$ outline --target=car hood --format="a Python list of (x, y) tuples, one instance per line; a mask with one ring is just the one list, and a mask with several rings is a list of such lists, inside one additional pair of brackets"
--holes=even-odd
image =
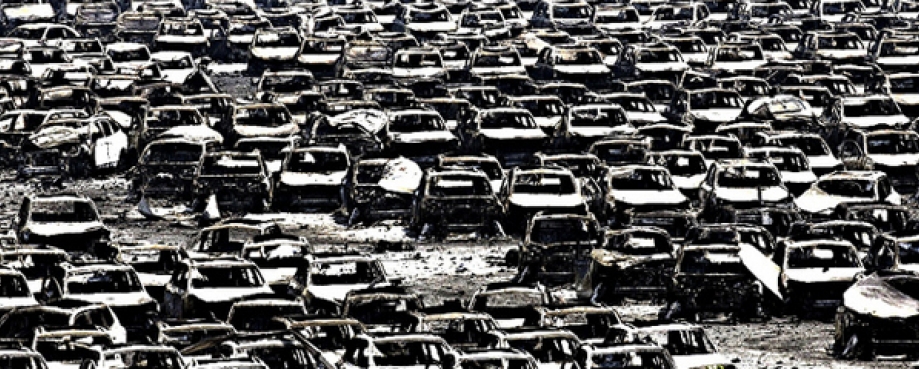
[(155, 286), (161, 287), (166, 285), (170, 280), (172, 275), (166, 274), (146, 273), (142, 272), (138, 272), (138, 278), (142, 284), (146, 287)]
[(74, 235), (82, 234), (104, 229), (105, 227), (101, 221), (95, 221), (91, 222), (56, 223), (30, 223), (27, 228), (31, 233), (42, 236), (51, 236)]
[(584, 137), (603, 137), (621, 133), (624, 134), (630, 134), (636, 132), (635, 128), (628, 125), (621, 125), (623, 126), (611, 127), (573, 127), (569, 130), (573, 135)]
[(614, 198), (619, 201), (634, 205), (657, 204), (682, 204), (689, 200), (676, 189), (658, 191), (652, 190), (637, 190), (621, 191), (615, 190), (611, 191)]
[(439, 142), (453, 141), (457, 139), (453, 134), (445, 130), (439, 131), (432, 131), (408, 133), (400, 133), (392, 134), (392, 138), (396, 143), (409, 144), (416, 143)]
[(884, 319), (907, 319), (919, 316), (919, 301), (895, 288), (877, 275), (872, 275), (857, 282), (843, 293), (843, 306), (857, 313)]
[(746, 60), (748, 61), (724, 62), (716, 62), (713, 69), (723, 70), (728, 71), (746, 71), (753, 70), (766, 64), (768, 62), (764, 60)]
[(817, 176), (813, 172), (809, 170), (794, 172), (785, 171), (781, 171), (781, 177), (784, 183), (812, 183), (817, 180)]
[(690, 176), (672, 176), (672, 179), (677, 188), (684, 189), (697, 189), (700, 187), (703, 180), (705, 176), (704, 172), (703, 174), (699, 174)]
[(31, 296), (27, 296), (25, 297), (0, 297), (0, 305), (5, 309), (10, 309), (14, 308), (25, 307), (38, 306), (39, 304), (35, 298)]
[(261, 47), (251, 49), (252, 56), (259, 59), (266, 60), (291, 60), (297, 57), (299, 51), (299, 47), (271, 47), (269, 48)]
[(290, 186), (300, 186), (319, 185), (338, 186), (342, 183), (347, 173), (346, 171), (339, 171), (341, 172), (321, 173), (286, 172), (281, 172), (279, 179), (280, 183)]
[(67, 127), (58, 126), (56, 127), (49, 127), (41, 130), (31, 135), (29, 139), (32, 144), (41, 149), (47, 149), (66, 144), (73, 144), (80, 143), (86, 130)]
[(335, 63), (339, 59), (339, 55), (335, 54), (302, 54), (298, 57), (298, 61), (302, 63), (314, 64), (319, 63), (328, 64)]
[(195, 289), (189, 294), (205, 302), (212, 303), (216, 302), (235, 301), (241, 300), (248, 297), (264, 294), (271, 294), (272, 290), (266, 285), (261, 287), (243, 288), (217, 288)]
[(184, 84), (188, 79), (196, 70), (191, 68), (187, 69), (175, 69), (163, 70), (163, 74), (165, 79), (170, 82), (178, 84)]
[(265, 279), (269, 284), (284, 283), (288, 280), (288, 278), (296, 273), (296, 267), (264, 267), (260, 269)]
[(831, 155), (820, 155), (818, 156), (807, 156), (808, 160), (812, 168), (831, 168), (841, 164), (842, 162), (838, 159)]
[(673, 355), (673, 359), (677, 369), (707, 368), (710, 367), (719, 367), (733, 365), (724, 355), (717, 353), (711, 353), (709, 354), (685, 355)]
[(863, 272), (863, 268), (856, 268), (846, 267), (844, 268), (808, 268), (790, 269), (785, 271), (788, 280), (801, 283), (818, 283), (835, 282), (854, 281), (857, 274)]
[(409, 24), (405, 27), (409, 30), (415, 32), (450, 32), (455, 31), (457, 27), (455, 23), (451, 22), (427, 22), (425, 23), (419, 23)]
[(845, 123), (849, 124), (857, 128), (870, 128), (880, 126), (900, 127), (908, 125), (910, 122), (909, 118), (903, 115), (888, 115), (886, 116), (877, 116), (855, 117), (847, 117), (844, 119)]
[(882, 65), (892, 65), (899, 66), (914, 65), (919, 63), (919, 58), (912, 56), (885, 56), (877, 58), (877, 64)]
[(690, 68), (686, 62), (670, 62), (668, 63), (644, 63), (638, 64), (634, 67), (637, 69), (644, 72), (661, 72), (680, 71), (684, 71)]
[(786, 189), (776, 186), (772, 186), (768, 187), (763, 187), (761, 191), (755, 188), (730, 188), (720, 187), (717, 189), (716, 196), (724, 200), (742, 202), (760, 199), (760, 192), (762, 193), (761, 197), (763, 201), (780, 201), (788, 198), (789, 194)]
[(218, 132), (208, 127), (200, 126), (179, 126), (175, 127), (172, 127), (158, 136), (162, 138), (168, 137), (183, 138), (198, 141), (215, 141), (219, 143), (223, 141), (222, 135)]
[(231, 35), (227, 38), (230, 43), (247, 44), (251, 44), (253, 40), (254, 36), (255, 35), (249, 34), (251, 35)]
[(650, 123), (665, 122), (667, 120), (663, 115), (658, 112), (641, 112), (627, 111), (626, 114), (630, 122), (646, 122)]
[(365, 283), (363, 284), (340, 284), (324, 286), (317, 286), (313, 285), (308, 287), (308, 291), (310, 295), (316, 298), (328, 301), (338, 302), (339, 303), (343, 301), (348, 292), (356, 290), (360, 290), (368, 288), (370, 284)]
[(175, 44), (203, 44), (208, 42), (207, 36), (188, 36), (166, 35), (161, 35), (156, 37), (156, 42)]
[(291, 122), (277, 127), (267, 127), (247, 125), (238, 125), (234, 126), (234, 131), (244, 137), (288, 137), (296, 134), (299, 132), (299, 128), (295, 123)]
[(839, 59), (842, 58), (854, 58), (861, 57), (866, 55), (866, 51), (861, 49), (849, 50), (827, 50), (819, 50), (815, 53), (822, 57)]
[(474, 75), (484, 76), (493, 75), (520, 74), (526, 74), (526, 69), (522, 66), (504, 66), (500, 67), (473, 67), (470, 72)]
[(891, 167), (908, 166), (913, 166), (919, 164), (919, 154), (870, 154), (870, 158), (874, 161), (875, 164)]
[(737, 108), (718, 108), (716, 109), (709, 109), (693, 111), (691, 114), (697, 119), (715, 122), (730, 122), (735, 120), (739, 116), (741, 109)]
[(576, 66), (564, 65), (559, 65), (555, 66), (555, 70), (560, 73), (567, 74), (606, 74), (610, 73), (610, 69), (606, 65), (600, 64), (593, 64), (589, 65), (580, 65)]
[(415, 78), (428, 77), (434, 77), (439, 75), (443, 73), (444, 69), (440, 67), (418, 67), (416, 68), (393, 68), (392, 72), (394, 77), (400, 78), (417, 77)]
[(919, 105), (919, 93), (894, 93), (890, 95), (898, 104), (905, 105)]
[(795, 200), (796, 205), (802, 210), (809, 213), (820, 213), (834, 210), (837, 205), (843, 202), (855, 203), (872, 202), (874, 199), (857, 197), (846, 197), (829, 195), (818, 189), (812, 187)]
[(13, 20), (49, 19), (54, 17), (54, 11), (50, 4), (31, 4), (19, 6), (8, 7), (1, 10), (8, 19)]
[(156, 302), (144, 291), (137, 291), (139, 292), (121, 293), (104, 293), (82, 294), (70, 294), (66, 295), (66, 298), (85, 302), (103, 304), (116, 307), (125, 306), (133, 306)]
[(498, 140), (530, 140), (543, 139), (547, 136), (539, 128), (529, 129), (503, 128), (497, 129), (483, 129), (480, 131), (482, 135), (489, 139)]
[(583, 200), (580, 195), (576, 194), (559, 195), (545, 194), (525, 194), (517, 193), (509, 196), (508, 201), (513, 204), (524, 207), (572, 207), (577, 206), (583, 203)]

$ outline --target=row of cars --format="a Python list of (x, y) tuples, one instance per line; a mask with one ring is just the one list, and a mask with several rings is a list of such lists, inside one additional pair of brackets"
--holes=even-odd
[[(614, 362), (648, 368), (689, 368), (701, 363), (734, 367), (718, 352), (701, 327), (685, 324), (627, 325), (612, 307), (572, 304), (560, 299), (539, 282), (494, 283), (480, 289), (467, 302), (449, 301), (442, 306), (425, 307), (421, 297), (399, 286), (401, 279), (389, 275), (378, 258), (361, 252), (317, 249), (301, 237), (286, 233), (275, 223), (239, 219), (203, 228), (183, 246), (156, 245), (143, 242), (96, 242), (89, 252), (50, 246), (73, 246), (73, 235), (61, 230), (62, 239), (33, 239), (42, 245), (10, 244), (2, 252), (4, 266), (0, 271), (2, 285), (0, 335), (4, 339), (3, 358), (24, 368), (65, 367), (243, 368), (327, 367), (401, 367), (417, 365), (445, 368), (465, 368), (499, 364), (527, 368), (550, 364), (571, 367), (591, 366), (590, 362)], [(31, 225), (76, 229), (98, 216), (91, 200), (83, 196), (31, 196), (24, 214)]]
[[(804, 317), (825, 317), (839, 306), (836, 353), (842, 357), (871, 357), (888, 349), (889, 340), (910, 340), (908, 333), (885, 331), (887, 315), (871, 309), (878, 284), (890, 289), (891, 304), (906, 303), (909, 283), (919, 280), (906, 271), (913, 267), (911, 240), (916, 238), (903, 208), (873, 205), (855, 206), (839, 220), (791, 224), (786, 233), (748, 223), (686, 224), (686, 231), (676, 244), (670, 232), (680, 227), (650, 226), (636, 219), (637, 227), (609, 230), (589, 214), (536, 214), (529, 222), (516, 258), (520, 273), (511, 284), (493, 285), (471, 299), (470, 309), (486, 313), (508, 328), (527, 316), (524, 307), (558, 300), (549, 290), (573, 285), (576, 301), (617, 304), (625, 299), (646, 298), (666, 302), (660, 320), (706, 320), (723, 316), (739, 320), (767, 320), (774, 315), (794, 314)], [(108, 241), (92, 201), (79, 195), (31, 196), (22, 205), (19, 239), (58, 247), (13, 247), (3, 256), (17, 287), (5, 307), (18, 310), (40, 302), (51, 306), (72, 308), (103, 303), (120, 316), (128, 340), (153, 339), (163, 327), (159, 320), (231, 320), (232, 312), (247, 306), (293, 309), (302, 313), (355, 317), (366, 325), (399, 325), (398, 314), (375, 315), (356, 306), (403, 298), (411, 293), (397, 288), (399, 280), (388, 276), (379, 261), (367, 255), (317, 252), (302, 238), (284, 233), (275, 223), (238, 220), (205, 227), (183, 247)], [(420, 303), (391, 302), (382, 304), (400, 312)], [(41, 228), (52, 229), (57, 238), (42, 236)], [(493, 295), (494, 306), (476, 299)], [(514, 291), (536, 296), (503, 296)], [(103, 257), (117, 262), (85, 262)], [(269, 323), (262, 321), (245, 323), (262, 327)], [(884, 228), (899, 222), (901, 229)], [(663, 211), (661, 218), (679, 213)], [(880, 274), (862, 278), (870, 270)], [(888, 279), (900, 284), (884, 285)], [(76, 240), (86, 240), (80, 249)], [(34, 332), (33, 326), (20, 332)]]

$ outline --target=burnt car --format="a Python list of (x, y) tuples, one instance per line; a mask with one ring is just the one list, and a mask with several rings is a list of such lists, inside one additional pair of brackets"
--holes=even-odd
[(233, 117), (233, 123), (227, 127), (216, 127), (224, 136), (226, 141), (231, 144), (242, 138), (265, 137), (291, 137), (300, 133), (300, 128), (286, 107), (279, 103), (256, 103), (236, 106)]
[(675, 265), (674, 248), (669, 234), (662, 229), (654, 227), (637, 227), (630, 229), (606, 231), (604, 245), (591, 253), (591, 261), (589, 275), (589, 282), (584, 287), (589, 288), (594, 301), (618, 301), (626, 297), (634, 298), (638, 297), (661, 298), (665, 296)]
[(165, 288), (163, 311), (166, 316), (179, 319), (198, 318), (225, 319), (234, 303), (246, 299), (251, 299), (273, 295), (272, 291), (259, 269), (253, 262), (235, 259), (200, 260), (188, 260), (181, 262)]
[(424, 308), (422, 297), (409, 291), (405, 287), (393, 286), (371, 286), (365, 289), (352, 290), (347, 293), (342, 302), (342, 316), (351, 317), (363, 323), (368, 331), (379, 333), (389, 331), (397, 331), (402, 324), (406, 322), (408, 317)]
[(397, 280), (387, 274), (380, 260), (368, 254), (324, 252), (314, 253), (308, 263), (300, 266), (288, 279), (286, 295), (290, 297), (302, 299), (304, 304), (310, 312), (330, 314), (337, 314), (341, 312), (342, 304), (348, 293), (353, 290), (360, 290), (375, 286), (381, 286), (389, 284), (396, 284)]
[(499, 195), (506, 209), (505, 227), (515, 231), (525, 230), (530, 218), (539, 212), (556, 213), (588, 214), (588, 207), (584, 200), (580, 183), (570, 170), (558, 167), (518, 167), (511, 170), (500, 191)]
[(532, 154), (542, 149), (546, 144), (547, 136), (537, 125), (533, 116), (529, 111), (519, 108), (495, 108), (491, 109), (475, 110), (470, 116), (459, 124), (458, 131), (463, 148), (472, 154), (487, 153), (496, 157), (506, 166), (526, 162)]
[(412, 226), (423, 235), (430, 234), (441, 236), (455, 230), (474, 230), (484, 236), (504, 234), (500, 223), (504, 214), (504, 209), (497, 197), (486, 174), (480, 171), (470, 170), (428, 170), (422, 180), (413, 200)]
[(491, 283), (479, 289), (471, 298), (468, 305), (468, 310), (475, 312), (487, 313), (493, 317), (500, 329), (519, 328), (526, 322), (525, 313), (532, 312), (534, 308), (548, 306), (555, 302), (545, 286), (538, 283), (517, 283), (513, 282), (505, 283)]
[(631, 343), (648, 343), (660, 346), (670, 353), (677, 368), (716, 368), (733, 369), (737, 367), (723, 354), (718, 352), (717, 348), (701, 326), (683, 323), (675, 323), (644, 326), (620, 325), (612, 328), (602, 346), (614, 346)]
[(849, 241), (825, 240), (784, 241), (779, 243), (773, 259), (780, 270), (778, 286), (785, 304), (785, 311), (805, 316), (831, 311), (842, 303), (844, 293), (855, 281), (857, 276), (865, 270), (854, 246)]
[(599, 223), (592, 215), (560, 214), (538, 214), (531, 219), (519, 250), (519, 278), (523, 280), (535, 279), (548, 286), (566, 285), (579, 282), (587, 276), (592, 251), (600, 246), (602, 238)]
[(104, 304), (109, 306), (127, 330), (129, 340), (142, 339), (150, 334), (159, 311), (157, 301), (151, 298), (141, 283), (135, 270), (131, 266), (122, 264), (93, 264), (81, 265), (63, 264), (51, 270), (50, 276), (43, 281), (40, 296), (45, 304), (73, 304), (77, 305)]
[(662, 211), (640, 212), (636, 212), (629, 215), (629, 225), (635, 227), (656, 227), (664, 230), (671, 236), (671, 240), (677, 244), (681, 244), (691, 229), (699, 224), (696, 212), (686, 210), (682, 211), (676, 210), (660, 210)]
[(274, 70), (291, 68), (296, 66), (303, 42), (298, 31), (290, 27), (259, 28), (254, 35), (249, 50), (247, 70), (250, 75), (259, 76), (266, 70)]
[(284, 233), (276, 223), (242, 219), (231, 219), (203, 229), (191, 241), (183, 251), (197, 259), (205, 259), (209, 257), (234, 257), (254, 262), (265, 280), (273, 290), (281, 292), (285, 290), (288, 277), (305, 264), (307, 256), (312, 252), (311, 245), (302, 237)]
[(837, 309), (835, 317), (835, 329), (832, 350), (834, 357), (845, 359), (874, 360), (876, 356), (906, 355), (907, 358), (916, 359), (916, 354), (912, 348), (919, 340), (915, 324), (915, 318), (919, 312), (913, 292), (919, 282), (919, 276), (911, 272), (886, 271), (873, 274), (856, 282), (842, 294), (842, 303)]
[(36, 195), (24, 197), (22, 202), (13, 222), (13, 230), (20, 243), (35, 243), (58, 246), (69, 252), (93, 252), (101, 244), (109, 242), (110, 231), (103, 223), (95, 203), (90, 198), (74, 194), (63, 193), (55, 195)]
[(389, 122), (384, 129), (385, 143), (388, 151), (408, 157), (421, 165), (431, 166), (437, 155), (455, 151), (459, 146), (459, 141), (446, 125), (445, 121), (437, 111), (431, 110), (409, 109), (389, 113)]
[(157, 322), (157, 333), (154, 342), (165, 345), (174, 347), (181, 350), (203, 341), (213, 338), (236, 334), (236, 330), (230, 325), (225, 323), (219, 322), (167, 320)]
[(763, 305), (763, 286), (746, 267), (740, 255), (741, 248), (735, 245), (685, 245), (678, 254), (672, 282), (668, 289), (668, 304), (661, 313), (664, 319), (688, 318), (697, 321), (704, 319), (713, 314), (728, 314), (734, 319), (747, 319), (767, 317)]
[(65, 119), (48, 122), (37, 128), (35, 132), (23, 143), (21, 163), (17, 174), (22, 178), (41, 177), (86, 177), (106, 171), (123, 169), (127, 167), (130, 156), (129, 138), (121, 125), (107, 115), (98, 115), (88, 118)]
[(297, 208), (310, 208), (319, 207), (338, 208), (344, 205), (344, 185), (349, 170), (351, 166), (350, 157), (344, 146), (332, 147), (321, 147), (317, 146), (294, 149), (288, 153), (275, 180), (275, 190), (273, 200), (273, 209), (278, 210), (287, 210)]
[[(373, 222), (386, 219), (407, 219), (411, 218), (413, 194), (417, 187), (423, 174), (416, 164), (404, 158), (368, 158), (358, 160), (353, 164), (346, 180), (345, 191), (346, 208), (350, 217), (349, 224), (353, 224), (365, 222)], [(409, 186), (384, 186), (384, 179), (397, 168), (405, 168), (419, 175), (408, 178)]]
[(3, 113), (0, 117), (0, 161), (4, 166), (15, 167), (19, 159), (19, 155), (22, 149), (22, 145), (49, 116), (50, 112), (46, 111), (32, 110), (12, 110)]
[(355, 337), (346, 347), (346, 352), (342, 359), (341, 368), (394, 368), (412, 366), (402, 363), (416, 363), (421, 366), (433, 369), (445, 369), (456, 368), (458, 354), (454, 350), (444, 339), (432, 334), (402, 334), (381, 337), (362, 335)]
[(0, 313), (5, 314), (14, 309), (25, 308), (34, 306), (38, 306), (38, 302), (32, 294), (29, 288), (27, 279), (23, 273), (12, 268), (6, 267), (0, 268), (0, 280), (6, 288), (0, 292)]
[(195, 179), (193, 183), (193, 197), (196, 201), (195, 208), (207, 207), (212, 198), (216, 203), (218, 209), (222, 208), (231, 211), (263, 211), (269, 208), (272, 194), (272, 186), (266, 166), (259, 153), (225, 152), (208, 153), (203, 156), (195, 174)]
[(336, 146), (340, 144), (346, 147), (350, 155), (354, 158), (367, 155), (380, 154), (384, 149), (384, 145), (380, 136), (383, 128), (388, 120), (388, 116), (380, 109), (378, 104), (374, 103), (372, 108), (364, 108), (362, 101), (348, 101), (335, 102), (325, 101), (323, 105), (331, 111), (325, 111), (328, 115), (314, 113), (307, 117), (306, 127), (303, 131), (307, 144), (318, 146)]
[(190, 199), (193, 192), (192, 184), (194, 180), (197, 167), (204, 154), (209, 151), (210, 147), (209, 143), (180, 138), (168, 138), (154, 141), (147, 146), (135, 167), (132, 182), (132, 188), (137, 196), (156, 198), (164, 197), (171, 198)]

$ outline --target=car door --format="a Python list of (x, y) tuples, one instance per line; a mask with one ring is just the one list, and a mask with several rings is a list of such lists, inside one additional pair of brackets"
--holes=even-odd
[(188, 290), (188, 268), (184, 265), (177, 267), (170, 280), (165, 287), (164, 300), (163, 307), (167, 316), (175, 318), (182, 318), (184, 315), (184, 300)]
[(716, 165), (711, 165), (703, 181), (700, 186), (699, 193), (699, 200), (703, 201), (703, 202), (708, 200), (714, 190), (715, 173), (717, 172)]
[(111, 128), (105, 125), (103, 121), (95, 121), (90, 124), (90, 145), (93, 157), (93, 162), (96, 168), (105, 167), (111, 162), (110, 147), (111, 141), (107, 139), (111, 134)]
[(123, 154), (127, 153), (130, 145), (130, 139), (125, 131), (121, 127), (113, 121), (106, 121), (105, 124), (107, 124), (111, 130), (111, 134), (109, 138), (110, 146), (109, 148), (112, 161), (112, 165), (117, 165), (121, 162)]
[(839, 158), (843, 163), (847, 170), (870, 170), (873, 166), (871, 159), (866, 156), (861, 148), (855, 140), (846, 140), (839, 146)]

